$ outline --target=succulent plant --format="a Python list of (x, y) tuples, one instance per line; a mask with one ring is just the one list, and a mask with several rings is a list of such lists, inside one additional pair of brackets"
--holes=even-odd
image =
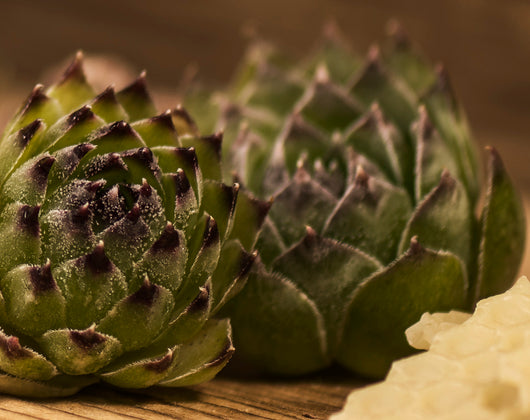
[(36, 87), (8, 125), (0, 144), (0, 367), (0, 392), (41, 397), (73, 394), (85, 385), (101, 381), (120, 387), (141, 388), (156, 385), (172, 387), (198, 383), (212, 378), (229, 360), (233, 352), (229, 320), (214, 317), (218, 309), (240, 289), (256, 256), (252, 250), (258, 231), (270, 205), (221, 182), (221, 134), (199, 137), (195, 123), (181, 107), (157, 115), (145, 83), (145, 74), (119, 92), (110, 87), (96, 96), (83, 74), (82, 57), (79, 53), (60, 81), (49, 88)]
[(524, 217), (520, 201), (497, 152), (489, 147), (489, 166), (481, 215), (476, 212), (481, 195), (481, 167), (463, 111), (455, 99), (445, 68), (431, 65), (395, 23), (384, 47), (371, 47), (365, 60), (352, 52), (332, 25), (326, 29), (321, 45), (307, 59), (296, 62), (287, 58), (269, 44), (259, 41), (252, 45), (230, 89), (210, 97), (198, 90), (189, 94), (189, 105), (200, 111), (207, 126), (225, 129), (225, 138), (236, 140), (224, 146), (240, 184), (261, 196), (273, 196), (274, 203), (258, 239), (259, 258), (242, 293), (229, 306), (239, 355), (273, 373), (300, 374), (320, 369), (336, 362), (362, 375), (379, 378), (386, 373), (392, 361), (411, 353), (403, 332), (426, 311), (442, 311), (454, 308), (471, 310), (479, 299), (505, 290), (512, 284), (520, 263), (524, 242)]

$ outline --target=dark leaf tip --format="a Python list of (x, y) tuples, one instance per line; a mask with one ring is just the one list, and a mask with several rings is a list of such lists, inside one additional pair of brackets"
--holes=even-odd
[(31, 352), (28, 350), (23, 348), (20, 344), (18, 337), (12, 336), (6, 336), (2, 334), (0, 336), (0, 348), (3, 353), (10, 359), (23, 359), (31, 357)]
[(89, 351), (99, 346), (107, 341), (107, 338), (103, 335), (95, 331), (95, 327), (91, 327), (83, 331), (73, 330), (69, 333), (71, 341), (79, 348), (84, 351)]
[(32, 266), (29, 272), (30, 276), (30, 280), (33, 290), (34, 294), (38, 294), (43, 293), (54, 290), (59, 290), (56, 283), (52, 276), (51, 268), (51, 264), (48, 260), (48, 262), (42, 266)]
[(168, 222), (161, 235), (153, 244), (151, 249), (155, 252), (173, 251), (179, 248), (180, 242), (180, 237), (178, 231), (174, 227), (172, 223)]
[(38, 237), (40, 233), (39, 214), (41, 206), (34, 206), (24, 205), (18, 210), (17, 227), (21, 230), (35, 237)]
[(96, 246), (92, 252), (88, 254), (84, 257), (86, 267), (94, 274), (97, 275), (110, 272), (113, 270), (113, 265), (111, 261), (107, 256), (104, 249), (104, 244), (102, 240)]
[(207, 286), (199, 288), (199, 292), (195, 299), (191, 302), (186, 311), (189, 313), (205, 312), (208, 308), (210, 304), (210, 288)]
[(69, 127), (75, 126), (95, 117), (93, 113), (90, 105), (85, 105), (77, 110), (71, 113), (67, 118), (67, 122)]
[(149, 307), (153, 305), (155, 300), (160, 292), (160, 287), (155, 284), (150, 282), (147, 276), (146, 276), (142, 285), (137, 291), (129, 296), (126, 300), (129, 304), (141, 305)]
[(16, 137), (16, 143), (19, 147), (24, 148), (35, 135), (39, 129), (43, 126), (42, 120), (38, 119), (32, 122), (19, 130)]
[(73, 60), (63, 74), (61, 79), (57, 85), (61, 85), (70, 81), (73, 80), (80, 82), (86, 82), (85, 74), (83, 68), (83, 53), (80, 51), (78, 51), (75, 56)]
[(166, 372), (171, 366), (173, 362), (174, 358), (174, 351), (169, 350), (165, 355), (158, 359), (144, 364), (144, 369), (155, 372), (160, 374)]
[(217, 223), (212, 216), (210, 217), (207, 224), (204, 234), (202, 248), (207, 248), (213, 246), (218, 243), (220, 238)]

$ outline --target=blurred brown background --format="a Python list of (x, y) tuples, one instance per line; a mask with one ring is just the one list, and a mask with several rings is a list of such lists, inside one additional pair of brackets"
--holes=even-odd
[(148, 2), (139, 0), (92, 0), (87, 2), (10, 0), (0, 0), (0, 93), (3, 99), (0, 106), (0, 124), (5, 122), (6, 110), (19, 103), (35, 83), (46, 77), (42, 71), (72, 55), (76, 50), (83, 49), (87, 54), (102, 53), (116, 56), (130, 63), (136, 71), (146, 68), (151, 86), (166, 86), (169, 97), (175, 92), (185, 67), (191, 63), (197, 64), (202, 78), (214, 82), (226, 81), (245, 48), (245, 28), (251, 25), (267, 38), (283, 43), (286, 49), (300, 56), (313, 45), (324, 22), (331, 18), (335, 19), (355, 47), (363, 54), (372, 42), (382, 39), (388, 19), (395, 16), (433, 60), (444, 62), (449, 69), (454, 86), (469, 115), (477, 140), (482, 144), (492, 144), (498, 148), (518, 185), (530, 194), (530, 170), (527, 163), (530, 147), (530, 0), (443, 0), (435, 1), (413, 0), (311, 0), (197, 0), (193, 1), (161, 0)]

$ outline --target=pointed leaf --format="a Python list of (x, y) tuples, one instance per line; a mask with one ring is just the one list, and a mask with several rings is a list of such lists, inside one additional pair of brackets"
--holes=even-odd
[(244, 289), (229, 305), (229, 313), (234, 328), (235, 342), (242, 355), (254, 364), (272, 372), (295, 375), (313, 371), (327, 366), (331, 361), (328, 352), (325, 322), (314, 302), (291, 282), (279, 274), (267, 272), (262, 265), (258, 264), (251, 273)]
[(36, 264), (40, 261), (41, 249), (41, 241), (39, 219), (40, 206), (33, 207), (19, 203), (13, 203), (6, 206), (3, 210), (0, 219), (0, 245), (1, 249), (9, 250), (9, 252), (4, 253), (0, 259), (0, 279), (4, 276), (7, 271), (19, 264), (27, 263), (32, 264)]
[(288, 244), (296, 242), (305, 235), (305, 225), (311, 226), (319, 233), (323, 227), (327, 217), (337, 204), (337, 198), (314, 181), (304, 169), (300, 168), (288, 186), (279, 193), (275, 198), (274, 204), (271, 209), (270, 215), (283, 239)]
[(342, 131), (359, 117), (362, 111), (362, 107), (341, 87), (332, 83), (325, 68), (319, 68), (317, 72), (315, 81), (310, 85), (297, 105), (297, 109), (305, 120), (315, 125), (330, 134), (337, 130)]
[(21, 346), (18, 337), (7, 335), (0, 329), (0, 368), (2, 371), (21, 378), (36, 380), (49, 380), (58, 373), (56, 367), (42, 355), (27, 347)]
[(271, 266), (272, 270), (283, 275), (294, 283), (296, 287), (308, 296), (317, 306), (325, 321), (329, 349), (333, 351), (339, 339), (339, 327), (343, 320), (345, 309), (352, 293), (359, 283), (375, 271), (381, 268), (381, 264), (374, 258), (354, 248), (331, 239), (322, 237), (309, 227), (306, 236), (298, 243), (274, 261)]
[(397, 250), (402, 232), (412, 212), (412, 208), (409, 197), (406, 191), (369, 176), (360, 169), (354, 182), (349, 188), (333, 210), (329, 212), (329, 217), (322, 232), (327, 236), (342, 241), (371, 255), (385, 263), (389, 263), (398, 255)]
[(221, 150), (223, 138), (222, 132), (208, 136), (194, 138), (187, 136), (180, 139), (183, 146), (186, 147), (193, 147), (197, 155), (199, 165), (204, 178), (213, 180), (222, 181), (221, 154)]
[(8, 272), (1, 280), (1, 286), (10, 323), (23, 333), (29, 335), (39, 335), (50, 329), (65, 327), (65, 300), (52, 276), (49, 262), (42, 266), (21, 265)]
[(115, 386), (126, 388), (145, 388), (156, 384), (161, 380), (167, 377), (169, 373), (179, 361), (178, 355), (179, 353), (179, 348), (170, 349), (164, 354), (136, 361), (128, 364), (120, 363), (111, 370), (99, 375), (102, 380)]
[(115, 121), (128, 121), (129, 118), (126, 112), (118, 101), (113, 87), (109, 87), (93, 99), (90, 104), (93, 112), (107, 123), (111, 123)]
[(257, 257), (257, 253), (249, 254), (241, 245), (239, 241), (233, 239), (225, 242), (221, 250), (219, 262), (215, 270), (212, 275), (212, 291), (214, 306), (212, 312), (215, 313), (219, 309), (230, 299), (238, 293), (243, 287), (254, 261)]
[(170, 370), (166, 378), (161, 381), (160, 385), (170, 387), (194, 385), (211, 379), (228, 363), (234, 351), (232, 344), (231, 329), (228, 319), (218, 320), (211, 319), (201, 331), (188, 342), (184, 344), (179, 348), (178, 361)]
[(85, 76), (82, 63), (83, 57), (82, 53), (78, 52), (70, 65), (64, 73), (60, 82), (49, 89), (48, 94), (51, 97), (55, 98), (61, 105), (64, 112), (70, 112), (88, 101), (94, 96), (94, 92), (92, 88), (88, 83)]
[(425, 195), (438, 185), (442, 173), (445, 169), (450, 173), (455, 175), (459, 174), (458, 164), (444, 140), (433, 125), (428, 116), (424, 107), (420, 107), (419, 114), (419, 121), (413, 127), (413, 133), (416, 139), (415, 196), (417, 202), (421, 201)]
[(180, 142), (178, 138), (178, 134), (173, 123), (170, 110), (162, 114), (142, 120), (137, 121), (131, 124), (132, 128), (141, 136), (147, 147), (164, 146), (178, 147), (181, 146)]
[(363, 70), (357, 75), (350, 92), (366, 106), (370, 106), (373, 102), (377, 101), (384, 113), (395, 123), (399, 126), (402, 132), (407, 132), (411, 123), (415, 119), (416, 111), (413, 105), (416, 99), (412, 93), (405, 85), (395, 78), (386, 70), (382, 61), (379, 49), (376, 47), (372, 47), (369, 52), (366, 64)]
[(89, 253), (74, 260), (67, 261), (54, 268), (52, 272), (54, 277), (66, 300), (66, 311), (67, 327), (75, 329), (84, 329), (105, 316), (119, 300), (125, 297), (128, 290), (126, 278), (114, 264), (106, 256), (103, 243), (100, 243)]
[(272, 203), (259, 200), (253, 196), (247, 191), (240, 191), (237, 198), (235, 213), (232, 230), (229, 239), (239, 239), (243, 247), (248, 251), (252, 250), (256, 241), (262, 225), (268, 213)]
[(452, 252), (461, 258), (467, 267), (471, 267), (471, 255), (473, 223), (472, 209), (464, 189), (458, 181), (452, 178), (448, 172), (444, 172), (437, 187), (432, 190), (416, 208), (403, 233), (398, 253), (405, 251), (412, 237), (417, 235), (423, 246), (437, 250), (443, 250)]
[(85, 330), (72, 330), (68, 329), (52, 330), (45, 333), (39, 341), (42, 347), (44, 352), (55, 365), (64, 373), (70, 375), (82, 375), (95, 373), (108, 364), (122, 353), (122, 348), (120, 343), (116, 338), (96, 332), (93, 326)]
[(380, 378), (386, 374), (393, 360), (408, 355), (414, 351), (407, 343), (404, 332), (410, 325), (417, 321), (424, 312), (439, 312), (457, 308), (466, 308), (468, 283), (465, 269), (460, 259), (451, 253), (434, 251), (423, 248), (413, 238), (410, 248), (403, 256), (383, 270), (375, 273), (361, 284), (352, 297), (343, 329), (343, 338), (337, 356), (339, 363), (356, 372), (369, 377)]
[(97, 331), (116, 337), (122, 345), (124, 351), (130, 351), (144, 347), (151, 343), (160, 333), (167, 324), (174, 305), (174, 301), (171, 292), (161, 286), (151, 283), (146, 279), (143, 285), (134, 293), (126, 297), (116, 304), (112, 310), (103, 318), (97, 327)]
[(475, 302), (485, 297), (503, 292), (512, 285), (516, 275), (523, 255), (525, 240), (525, 220), (524, 211), (519, 197), (505, 169), (498, 153), (495, 149), (490, 148), (489, 168), (487, 193), (481, 218), (482, 228), (482, 236), (479, 255), (479, 271), (475, 296)]

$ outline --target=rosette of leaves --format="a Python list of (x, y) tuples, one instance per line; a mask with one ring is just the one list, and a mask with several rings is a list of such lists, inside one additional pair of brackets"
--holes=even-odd
[(119, 387), (140, 388), (156, 385), (171, 387), (190, 385), (210, 379), (226, 365), (233, 352), (230, 322), (213, 316), (241, 288), (256, 255), (252, 251), (257, 233), (268, 209), (268, 204), (221, 182), (220, 152), (221, 135), (199, 136), (196, 125), (184, 109), (177, 108), (158, 115), (147, 91), (144, 75), (117, 93), (111, 87), (96, 96), (82, 71), (82, 58), (79, 53), (60, 81), (47, 89), (37, 86), (8, 125), (0, 144), (0, 387), (1, 392), (42, 397), (70, 394), (99, 380)]
[(332, 27), (328, 27), (321, 44), (306, 60), (294, 62), (261, 40), (251, 47), (230, 89), (205, 102), (206, 94), (190, 94), (190, 106), (208, 108), (206, 124), (225, 128), (225, 137), (237, 139), (225, 148), (241, 183), (259, 195), (275, 197), (257, 244), (261, 255), (242, 294), (230, 306), (239, 355), (269, 371), (284, 374), (300, 374), (320, 369), (336, 362), (355, 372), (372, 377), (384, 376), (393, 360), (411, 353), (403, 331), (424, 313), (457, 308), (471, 310), (477, 300), (504, 291), (512, 284), (520, 263), (524, 242), (524, 216), (520, 201), (497, 152), (490, 147), (486, 187), (482, 190), (480, 164), (463, 111), (455, 99), (444, 67), (433, 67), (395, 24), (384, 48), (372, 47), (365, 59), (353, 53)]

